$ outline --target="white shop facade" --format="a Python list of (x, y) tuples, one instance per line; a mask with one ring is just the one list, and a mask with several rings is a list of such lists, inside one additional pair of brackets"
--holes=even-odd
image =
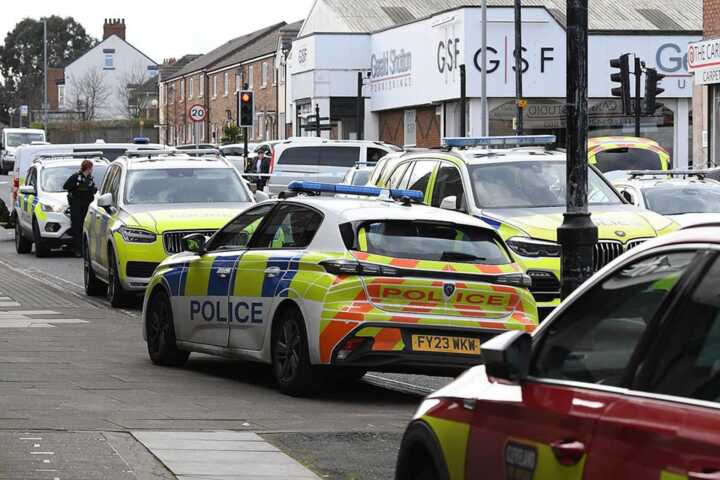
[[(336, 138), (357, 138), (358, 72), (363, 72), (363, 97), (364, 138), (385, 141), (403, 146), (433, 147), (438, 145), (442, 136), (460, 136), (460, 64), (466, 67), (466, 135), (480, 135), (482, 113), (481, 107), (481, 8), (463, 7), (393, 28), (367, 34), (339, 33), (315, 33), (295, 40), (288, 62), (289, 90), (287, 112), (293, 112), (293, 133), (314, 134), (297, 128), (298, 118), (313, 112), (319, 104), (321, 115), (334, 121), (337, 127), (322, 134)], [(702, 38), (697, 32), (591, 32), (589, 43), (589, 78), (590, 136), (634, 135), (634, 118), (621, 115), (619, 101), (611, 96), (610, 60), (624, 53), (634, 53), (666, 77), (660, 86), (666, 90), (658, 99), (665, 106), (654, 115), (641, 118), (641, 135), (658, 141), (671, 152), (676, 166), (688, 165), (692, 141), (692, 76), (688, 72), (687, 45)], [(566, 41), (564, 25), (545, 7), (524, 7), (523, 12), (523, 88), (528, 105), (524, 113), (525, 134), (555, 134), (563, 142), (565, 137)], [(487, 61), (488, 126), (491, 135), (513, 135), (515, 111), (514, 36), (513, 8), (491, 6), (488, 10)]]

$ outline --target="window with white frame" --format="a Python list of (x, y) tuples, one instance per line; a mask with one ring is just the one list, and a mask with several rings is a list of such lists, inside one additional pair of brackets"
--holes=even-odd
[(248, 68), (248, 87), (249, 89), (253, 89), (254, 81), (254, 67), (255, 66), (251, 65)]
[(212, 97), (215, 98), (217, 97), (217, 75), (214, 75), (213, 78), (213, 84), (212, 93)]
[(194, 79), (191, 77), (188, 81), (188, 98), (191, 99), (193, 98), (194, 84)]
[(205, 124), (206, 123), (202, 122), (199, 124), (198, 131), (199, 129), (198, 139), (198, 143), (202, 142), (204, 141), (205, 133)]
[(267, 87), (268, 79), (269, 67), (267, 62), (263, 62), (261, 68), (261, 88), (265, 88)]
[(235, 76), (235, 91), (238, 92), (241, 90), (241, 75), (238, 73), (236, 73)]
[(205, 84), (204, 78), (202, 74), (198, 78), (198, 97), (201, 98), (204, 96)]
[(104, 56), (104, 63), (103, 68), (106, 70), (112, 70), (115, 68), (114, 57), (114, 53), (105, 53)]
[(224, 96), (227, 96), (229, 91), (229, 74), (228, 72), (224, 72)]
[(60, 109), (62, 109), (64, 105), (65, 99), (65, 85), (61, 84), (57, 86), (58, 90), (58, 105)]
[(187, 124), (186, 141), (186, 143), (191, 143), (193, 140), (192, 131), (193, 125), (191, 124)]
[(184, 98), (185, 92), (185, 82), (183, 78), (180, 83), (180, 89), (179, 98), (181, 102)]

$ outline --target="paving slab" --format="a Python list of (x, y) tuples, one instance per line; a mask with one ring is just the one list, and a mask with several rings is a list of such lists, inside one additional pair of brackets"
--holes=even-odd
[(139, 441), (175, 475), (182, 480), (233, 480), (260, 479), (319, 480), (317, 476), (298, 462), (268, 443), (252, 432), (217, 431), (209, 432), (164, 432), (132, 431), (131, 434)]

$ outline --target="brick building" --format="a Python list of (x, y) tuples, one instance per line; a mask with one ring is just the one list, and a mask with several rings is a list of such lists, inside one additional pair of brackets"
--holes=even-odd
[(199, 126), (199, 142), (219, 143), (224, 126), (237, 119), (236, 106), (236, 93), (245, 82), (255, 93), (256, 127), (250, 133), (251, 140), (257, 141), (277, 138), (277, 82), (275, 74), (274, 59), (279, 33), (286, 23), (282, 22), (233, 39), (210, 52), (193, 59), (180, 68), (162, 77), (160, 81), (162, 126), (160, 140), (173, 146), (193, 142), (193, 123), (188, 120), (186, 111), (194, 104), (204, 105), (208, 112), (207, 120)]
[(703, 41), (689, 45), (688, 60), (690, 70), (694, 76), (693, 115), (693, 126), (694, 134), (693, 157), (697, 166), (720, 166), (720, 70), (717, 66), (720, 61), (720, 52), (717, 51), (720, 46), (720, 0), (703, 0)]

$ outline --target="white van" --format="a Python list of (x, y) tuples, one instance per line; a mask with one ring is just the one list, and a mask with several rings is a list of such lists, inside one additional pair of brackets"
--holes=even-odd
[(277, 194), (285, 190), (290, 182), (298, 180), (314, 181), (334, 184), (342, 182), (348, 170), (358, 165), (372, 165), (387, 154), (400, 150), (399, 148), (382, 142), (345, 140), (330, 140), (313, 137), (301, 137), (290, 139), (279, 143), (274, 147), (269, 184), (270, 194)]
[(4, 128), (0, 136), (0, 174), (5, 174), (12, 170), (15, 162), (16, 150), (20, 145), (44, 144), (46, 141), (46, 135), (45, 131), (40, 129), (18, 128)]

